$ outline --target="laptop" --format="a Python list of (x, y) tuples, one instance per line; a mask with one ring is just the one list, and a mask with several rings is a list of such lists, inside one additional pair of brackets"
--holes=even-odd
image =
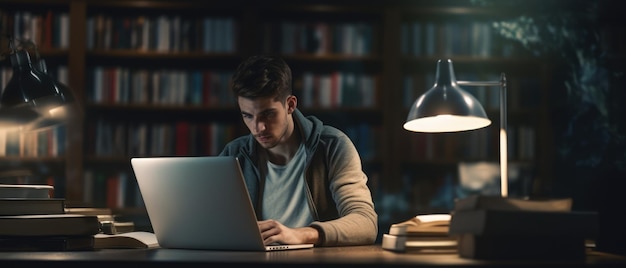
[(131, 164), (154, 232), (159, 244), (163, 248), (252, 251), (267, 251), (312, 248), (314, 244), (284, 245), (264, 245), (253, 208), (238, 160), (230, 156), (183, 156), (178, 157), (139, 157), (131, 158)]

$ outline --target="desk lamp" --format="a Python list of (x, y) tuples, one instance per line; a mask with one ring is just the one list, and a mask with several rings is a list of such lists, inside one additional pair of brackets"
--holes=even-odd
[(12, 76), (4, 89), (0, 98), (0, 126), (15, 125), (25, 126), (31, 129), (39, 129), (55, 125), (63, 122), (67, 116), (66, 111), (66, 106), (72, 99), (68, 88), (50, 77), (47, 73), (45, 62), (41, 58), (35, 66), (31, 61), (28, 51), (24, 48), (20, 49), (16, 49), (11, 39), (10, 46), (11, 52), (9, 56), (13, 70)]
[[(451, 60), (444, 61), (438, 60), (435, 85), (416, 100), (409, 113), (404, 128), (411, 131), (422, 132), (443, 132), (466, 131), (481, 128), (491, 124), (479, 102), (470, 94), (458, 85), (475, 86), (500, 86), (500, 151), (501, 197), (492, 197), (485, 203), (455, 208), (450, 222), (449, 233), (458, 236), (458, 252), (461, 257), (484, 259), (518, 259), (541, 258), (551, 259), (585, 258), (585, 239), (596, 237), (597, 227), (597, 213), (589, 212), (571, 212), (571, 200), (526, 200), (508, 198), (507, 171), (506, 90), (506, 79), (503, 72), (499, 81), (484, 81), (480, 82), (456, 81)], [(468, 197), (469, 202), (459, 201), (467, 205), (476, 199)]]
[(434, 133), (439, 132), (453, 132), (473, 130), (485, 127), (491, 124), (482, 106), (476, 98), (458, 85), (473, 86), (500, 86), (500, 157), (501, 197), (508, 197), (508, 168), (507, 151), (506, 88), (506, 78), (503, 72), (499, 81), (456, 81), (451, 59), (445, 61), (438, 60), (436, 77), (434, 86), (418, 98), (412, 105), (405, 123), (403, 127), (409, 131)]

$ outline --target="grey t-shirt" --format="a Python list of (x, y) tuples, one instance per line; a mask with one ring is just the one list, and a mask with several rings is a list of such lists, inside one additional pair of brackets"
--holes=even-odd
[(268, 161), (268, 171), (264, 186), (262, 219), (273, 219), (278, 221), (288, 227), (295, 228), (307, 226), (312, 222), (312, 215), (307, 201), (306, 186), (304, 178), (304, 172), (306, 156), (304, 145), (301, 145), (293, 158), (285, 165), (277, 165)]

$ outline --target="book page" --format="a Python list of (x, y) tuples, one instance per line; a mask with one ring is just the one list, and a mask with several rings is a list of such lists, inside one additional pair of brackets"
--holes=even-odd
[(389, 232), (389, 234), (394, 235), (447, 235), (451, 216), (450, 214), (426, 214), (422, 215), (418, 215), (411, 219), (404, 222), (399, 223), (391, 225)]
[(98, 249), (109, 248), (152, 248), (159, 247), (158, 242), (154, 233), (141, 231), (136, 231), (134, 232), (122, 233), (113, 235), (105, 234), (100, 233), (95, 235), (94, 248), (100, 248)]

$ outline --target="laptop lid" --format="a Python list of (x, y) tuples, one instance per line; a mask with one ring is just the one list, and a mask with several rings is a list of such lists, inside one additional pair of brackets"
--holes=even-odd
[(313, 244), (299, 245), (284, 245), (264, 246), (250, 198), (247, 191), (239, 163), (235, 157), (225, 156), (198, 156), (196, 157), (146, 157), (132, 158), (131, 163), (151, 224), (160, 246), (164, 248), (262, 251), (271, 250), (280, 250), (296, 248), (311, 248)]

